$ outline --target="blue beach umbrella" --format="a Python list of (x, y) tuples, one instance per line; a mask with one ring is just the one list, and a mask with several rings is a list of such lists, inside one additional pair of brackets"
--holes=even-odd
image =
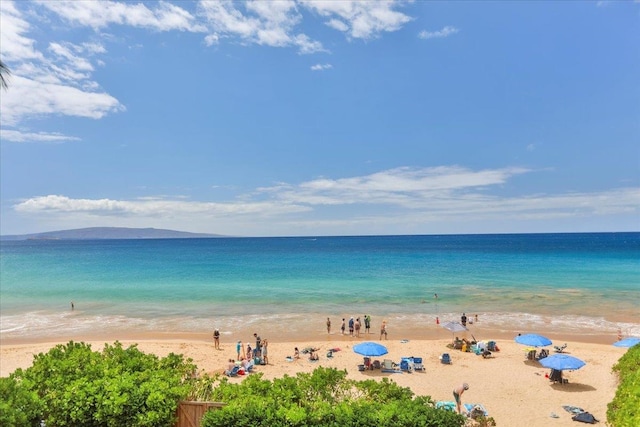
[(536, 334), (527, 334), (523, 335), (519, 335), (514, 338), (517, 343), (533, 347), (541, 347), (550, 346), (552, 343), (552, 341), (546, 337)]
[(388, 351), (386, 347), (380, 344), (373, 342), (364, 342), (359, 344), (358, 344), (353, 347), (354, 352), (367, 357), (374, 356), (379, 356), (384, 355), (388, 353)]
[(543, 367), (553, 369), (560, 371), (565, 370), (575, 370), (583, 367), (586, 363), (578, 358), (565, 354), (555, 354), (539, 360), (540, 363)]
[(636, 337), (629, 337), (624, 339), (623, 339), (614, 343), (613, 345), (617, 347), (632, 347), (640, 343), (640, 338)]

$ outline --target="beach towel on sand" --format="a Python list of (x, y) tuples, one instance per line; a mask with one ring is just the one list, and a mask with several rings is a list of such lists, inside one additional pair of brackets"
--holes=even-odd
[(436, 402), (436, 408), (451, 411), (456, 411), (457, 409), (455, 402), (449, 401), (440, 401)]
[(577, 414), (572, 417), (572, 420), (585, 423), (595, 424), (595, 423), (599, 422), (593, 415), (588, 412), (584, 412)]

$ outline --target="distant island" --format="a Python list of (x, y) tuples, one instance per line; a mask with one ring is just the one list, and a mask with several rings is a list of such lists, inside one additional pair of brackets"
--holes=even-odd
[(201, 233), (194, 233), (171, 230), (150, 228), (99, 227), (54, 231), (40, 233), (19, 235), (10, 235), (0, 236), (0, 240), (9, 240), (13, 241), (20, 240), (87, 240), (110, 239), (158, 239), (187, 238), (212, 238), (227, 237), (222, 235)]

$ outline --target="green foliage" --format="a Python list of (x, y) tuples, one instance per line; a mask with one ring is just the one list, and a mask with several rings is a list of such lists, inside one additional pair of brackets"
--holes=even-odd
[(14, 394), (19, 397), (18, 391), (30, 393), (38, 398), (29, 408), (32, 413), (36, 413), (47, 425), (64, 426), (108, 427), (131, 426), (173, 426), (179, 401), (188, 394), (191, 386), (185, 379), (195, 371), (195, 366), (180, 355), (171, 354), (161, 359), (154, 355), (142, 353), (135, 345), (124, 349), (119, 341), (112, 346), (107, 344), (102, 352), (94, 352), (88, 344), (70, 342), (53, 348), (48, 353), (35, 356), (33, 365), (25, 370), (16, 370), (9, 379), (19, 385)]
[(614, 427), (633, 427), (640, 426), (640, 345), (636, 345), (627, 351), (613, 368), (614, 372), (618, 373), (620, 383), (613, 400), (608, 404), (607, 415), (607, 422)]
[(271, 381), (262, 379), (262, 374), (253, 374), (239, 383), (231, 383), (224, 377), (215, 386), (211, 394), (212, 400), (227, 402), (226, 406), (221, 409), (207, 412), (202, 421), (202, 427), (242, 426), (297, 427), (307, 426), (364, 427), (437, 427), (455, 427), (464, 425), (464, 417), (452, 412), (436, 409), (430, 397), (415, 397), (410, 389), (401, 387), (385, 378), (380, 381), (369, 380), (357, 381), (346, 379), (347, 372), (329, 368), (318, 367), (313, 373), (299, 373), (294, 377), (286, 376)]
[(36, 393), (27, 389), (23, 384), (14, 378), (0, 377), (0, 426), (40, 426), (40, 414), (42, 410), (40, 402)]

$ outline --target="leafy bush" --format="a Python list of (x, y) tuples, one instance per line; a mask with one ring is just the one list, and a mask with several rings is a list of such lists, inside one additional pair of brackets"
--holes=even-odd
[(212, 392), (212, 399), (228, 403), (221, 409), (207, 412), (202, 421), (202, 427), (245, 426), (269, 427), (318, 426), (348, 427), (352, 426), (425, 427), (437, 426), (446, 427), (463, 426), (465, 418), (455, 413), (437, 409), (429, 397), (415, 397), (410, 389), (401, 387), (385, 378), (378, 382), (373, 380), (360, 381), (348, 380), (345, 371), (320, 367), (312, 373), (299, 373), (294, 377), (286, 376), (271, 381), (262, 379), (262, 374), (253, 374), (238, 384), (228, 382), (226, 378), (221, 379)]
[(14, 378), (0, 377), (0, 426), (40, 426), (40, 415), (42, 410), (40, 402), (36, 393), (27, 389), (19, 382)]
[(613, 368), (614, 372), (618, 373), (620, 383), (613, 401), (608, 404), (607, 415), (607, 420), (610, 425), (614, 427), (635, 427), (640, 426), (640, 345), (636, 345), (627, 351)]
[(36, 413), (47, 425), (64, 426), (108, 427), (125, 426), (173, 426), (179, 401), (188, 394), (190, 384), (183, 380), (196, 370), (190, 361), (183, 360), (183, 356), (173, 354), (161, 359), (154, 355), (142, 353), (135, 345), (125, 349), (118, 341), (112, 346), (107, 344), (101, 353), (92, 351), (90, 345), (71, 342), (65, 345), (58, 345), (45, 354), (41, 353), (34, 357), (33, 365), (25, 370), (19, 369), (8, 378), (15, 384), (16, 395), (37, 396), (36, 402), (30, 401), (28, 413)]

